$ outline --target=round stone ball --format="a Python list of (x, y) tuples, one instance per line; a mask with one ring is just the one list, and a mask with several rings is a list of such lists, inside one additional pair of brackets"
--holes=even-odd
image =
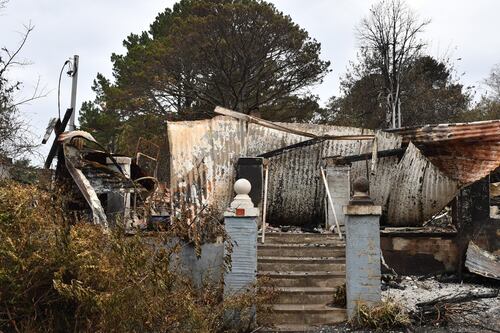
[(234, 190), (236, 194), (249, 194), (251, 190), (251, 184), (247, 179), (241, 178), (242, 179), (238, 179), (234, 184)]
[(355, 192), (368, 193), (369, 191), (369, 182), (367, 178), (362, 176), (354, 180), (353, 185), (353, 191)]

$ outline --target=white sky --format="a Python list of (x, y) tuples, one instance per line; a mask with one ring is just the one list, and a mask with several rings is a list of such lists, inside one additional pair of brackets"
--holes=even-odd
[[(98, 71), (111, 78), (111, 52), (123, 53), (122, 40), (129, 34), (147, 30), (157, 13), (173, 5), (174, 0), (11, 0), (0, 14), (0, 45), (12, 49), (16, 47), (24, 24), (33, 23), (35, 29), (22, 52), (21, 57), (30, 61), (32, 65), (17, 69), (9, 75), (24, 82), (23, 96), (28, 95), (39, 77), (49, 93), (47, 97), (22, 107), (21, 112), (31, 125), (35, 134), (41, 138), (50, 117), (57, 116), (57, 82), (60, 69), (65, 60), (74, 54), (80, 54), (80, 66), (77, 103), (79, 107), (82, 101), (93, 99), (91, 84)], [(428, 53), (439, 58), (448, 56), (455, 60), (456, 67), (464, 84), (479, 87), (482, 81), (488, 74), (493, 65), (500, 62), (500, 18), (500, 0), (408, 0), (409, 5), (423, 18), (432, 19), (422, 38), (429, 42)], [(321, 85), (312, 88), (312, 92), (320, 95), (322, 102), (334, 95), (339, 95), (339, 78), (344, 73), (349, 61), (355, 59), (357, 44), (353, 29), (368, 12), (374, 0), (273, 0), (277, 8), (289, 16), (322, 44), (322, 58), (332, 61), (332, 71)], [(65, 110), (69, 106), (70, 78), (63, 77), (61, 109)]]

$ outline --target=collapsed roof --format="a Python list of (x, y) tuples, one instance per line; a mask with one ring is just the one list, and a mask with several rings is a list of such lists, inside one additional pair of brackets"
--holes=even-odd
[[(323, 220), (325, 192), (320, 179), (320, 167), (325, 157), (371, 156), (372, 150), (391, 152), (384, 157), (375, 159), (373, 171), (366, 160), (355, 159), (351, 164), (351, 181), (359, 176), (369, 175), (371, 194), (377, 204), (382, 205), (388, 224), (404, 226), (420, 225), (439, 211), (453, 199), (459, 189), (483, 177), (500, 166), (500, 120), (459, 124), (445, 124), (385, 131), (325, 125), (269, 122), (220, 108), (215, 111), (227, 115), (205, 120), (169, 122), (167, 126), (171, 157), (171, 184), (172, 205), (174, 209), (188, 209), (194, 214), (206, 205), (223, 210), (231, 200), (236, 161), (239, 157), (266, 156), (269, 160), (268, 219), (269, 223), (301, 225)], [(278, 153), (265, 154), (271, 151)]]

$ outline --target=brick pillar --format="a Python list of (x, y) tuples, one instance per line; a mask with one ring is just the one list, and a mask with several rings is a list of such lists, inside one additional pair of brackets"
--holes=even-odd
[[(345, 216), (343, 210), (344, 206), (348, 205), (350, 198), (350, 166), (346, 165), (335, 165), (326, 167), (326, 173), (328, 185), (340, 227), (345, 225)], [(335, 219), (331, 206), (327, 200), (326, 204), (327, 208), (327, 227), (336, 226)]]
[(253, 204), (248, 194), (252, 188), (247, 179), (238, 179), (234, 185), (234, 189), (237, 194), (230, 206), (224, 214), (225, 229), (233, 246), (231, 257), (232, 269), (225, 273), (224, 280), (225, 285), (224, 290), (224, 295), (229, 295), (246, 291), (256, 282), (257, 262), (257, 224), (258, 210)]
[(348, 319), (350, 319), (355, 315), (355, 311), (358, 304), (365, 304), (369, 306), (373, 306), (381, 301), (381, 265), (380, 260), (381, 256), (380, 243), (380, 227), (379, 222), (382, 211), (381, 206), (377, 206), (373, 205), (373, 201), (368, 197), (368, 180), (365, 178), (359, 178), (353, 183), (354, 195), (348, 206), (344, 206), (344, 212), (346, 216), (346, 286), (347, 308)]

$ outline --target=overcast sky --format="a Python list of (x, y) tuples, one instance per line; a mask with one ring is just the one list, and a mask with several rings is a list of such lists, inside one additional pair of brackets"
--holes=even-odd
[[(123, 53), (122, 40), (131, 32), (137, 33), (147, 29), (158, 13), (175, 2), (170, 0), (11, 0), (0, 14), (0, 45), (12, 49), (16, 47), (25, 24), (31, 23), (36, 27), (20, 56), (33, 64), (17, 70), (9, 75), (24, 82), (23, 94), (28, 95), (39, 78), (48, 93), (47, 97), (23, 106), (21, 110), (24, 117), (29, 120), (35, 134), (41, 137), (49, 119), (57, 115), (57, 82), (60, 69), (65, 60), (75, 54), (80, 55), (80, 65), (77, 106), (83, 101), (93, 99), (91, 84), (98, 71), (111, 78), (111, 67), (110, 56), (112, 52)], [(500, 0), (408, 0), (410, 6), (423, 18), (428, 18), (432, 21), (422, 37), (429, 43), (427, 52), (439, 58), (448, 57), (455, 60), (456, 67), (464, 84), (479, 87), (494, 64), (500, 63)], [(332, 61), (332, 71), (321, 85), (312, 88), (312, 92), (319, 95), (323, 103), (330, 97), (339, 94), (339, 78), (345, 71), (349, 61), (355, 59), (357, 47), (354, 28), (368, 12), (373, 0), (274, 0), (276, 7), (288, 15), (322, 44), (322, 58)], [(70, 79), (65, 77), (62, 84), (61, 109), (65, 110), (69, 105)]]

